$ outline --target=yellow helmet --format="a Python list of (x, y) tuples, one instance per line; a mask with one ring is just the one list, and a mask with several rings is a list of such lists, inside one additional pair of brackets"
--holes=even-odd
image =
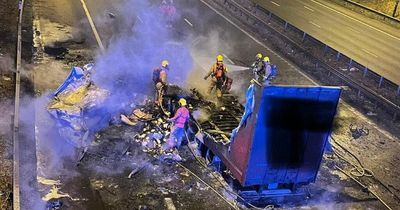
[(219, 55), (216, 57), (217, 61), (218, 62), (223, 62), (224, 57), (221, 55)]
[(168, 66), (169, 64), (168, 60), (163, 60), (161, 64), (162, 64), (162, 68), (163, 66), (164, 68)]
[(269, 57), (265, 56), (267, 57), (264, 57), (264, 62), (270, 62), (270, 61)]
[(180, 98), (182, 99), (179, 99), (179, 104), (183, 106), (186, 106), (187, 104), (186, 100), (184, 98)]
[(256, 59), (262, 59), (263, 55), (260, 53), (259, 52), (256, 56)]

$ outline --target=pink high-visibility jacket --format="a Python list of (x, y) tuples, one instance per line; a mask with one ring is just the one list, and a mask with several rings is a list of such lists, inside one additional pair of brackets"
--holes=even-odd
[(186, 121), (190, 118), (189, 111), (186, 107), (180, 107), (176, 112), (174, 117), (170, 119), (174, 124), (174, 126), (180, 128), (184, 128)]

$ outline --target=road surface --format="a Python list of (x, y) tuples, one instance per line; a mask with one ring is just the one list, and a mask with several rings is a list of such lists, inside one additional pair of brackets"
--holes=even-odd
[(349, 57), (390, 81), (400, 86), (400, 30), (391, 27), (384, 24), (338, 6), (323, 0), (307, 0), (303, 1), (297, 0), (253, 0), (253, 2), (265, 8), (286, 21), (336, 50)]

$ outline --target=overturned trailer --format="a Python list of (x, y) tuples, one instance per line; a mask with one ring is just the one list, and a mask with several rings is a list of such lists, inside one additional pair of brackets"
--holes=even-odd
[(199, 142), (199, 149), (204, 157), (220, 166), (221, 172), (228, 169), (242, 196), (269, 196), (299, 193), (298, 187), (315, 181), (322, 159), (325, 146), (328, 141), (341, 92), (341, 88), (331, 87), (299, 86), (270, 86), (262, 87), (253, 84), (248, 89), (246, 96), (246, 103), (244, 107), (239, 104), (234, 96), (228, 95), (224, 97), (225, 109), (208, 108), (204, 110), (204, 106), (198, 106), (194, 109), (201, 110), (201, 114), (194, 114), (194, 123), (191, 123), (189, 131), (194, 131), (190, 138)]

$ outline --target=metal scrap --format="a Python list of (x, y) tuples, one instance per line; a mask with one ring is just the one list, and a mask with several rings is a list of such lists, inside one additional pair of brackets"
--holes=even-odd
[(350, 124), (349, 128), (352, 136), (355, 139), (357, 139), (363, 136), (365, 136), (369, 135), (369, 129), (364, 127), (364, 125), (363, 125), (360, 127), (356, 125)]
[(172, 198), (164, 198), (165, 204), (167, 208), (167, 210), (176, 210), (176, 208), (172, 200)]

